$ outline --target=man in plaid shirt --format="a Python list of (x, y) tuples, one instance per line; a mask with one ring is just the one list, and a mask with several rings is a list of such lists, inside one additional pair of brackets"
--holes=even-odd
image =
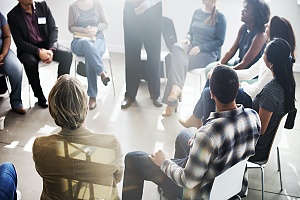
[(211, 113), (206, 124), (200, 128), (193, 134), (187, 130), (182, 131), (176, 139), (174, 159), (170, 159), (167, 153), (161, 150), (150, 155), (143, 152), (131, 152), (126, 155), (125, 160), (125, 168), (122, 197), (123, 200), (136, 200), (142, 198), (144, 180), (149, 180), (156, 184), (163, 190), (163, 194), (169, 199), (209, 199), (210, 192), (213, 184), (214, 178), (240, 161), (246, 159), (255, 154), (255, 146), (260, 134), (261, 125), (258, 114), (254, 110), (245, 108), (241, 105), (236, 105), (235, 100), (239, 85), (238, 78), (234, 70), (225, 66), (217, 66), (214, 70), (210, 80), (211, 97), (216, 101), (217, 112)]

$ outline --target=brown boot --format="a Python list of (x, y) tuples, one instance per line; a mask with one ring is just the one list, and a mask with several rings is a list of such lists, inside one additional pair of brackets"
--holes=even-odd
[(186, 128), (194, 127), (199, 128), (202, 126), (202, 121), (194, 116), (195, 115), (191, 115), (190, 117), (184, 119), (180, 118), (179, 121), (182, 125)]

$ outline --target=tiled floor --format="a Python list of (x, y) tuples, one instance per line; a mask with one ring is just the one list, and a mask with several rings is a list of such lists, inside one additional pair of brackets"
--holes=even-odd
[[(87, 118), (87, 126), (91, 129), (98, 132), (107, 132), (115, 134), (120, 140), (124, 153), (135, 150), (142, 150), (150, 153), (157, 149), (163, 149), (167, 151), (172, 155), (174, 151), (174, 143), (176, 135), (184, 128), (178, 122), (179, 117), (187, 115), (192, 112), (193, 107), (196, 101), (199, 97), (199, 78), (189, 73), (183, 92), (183, 100), (179, 107), (178, 112), (170, 117), (164, 118), (160, 115), (163, 109), (154, 107), (149, 97), (148, 90), (145, 82), (141, 82), (136, 102), (129, 108), (121, 111), (120, 104), (123, 98), (125, 88), (124, 79), (124, 59), (122, 55), (118, 54), (112, 54), (112, 62), (116, 88), (116, 96), (113, 95), (112, 84), (107, 87), (100, 85), (96, 109), (89, 111)], [(0, 117), (5, 115), (5, 129), (0, 132), (0, 163), (7, 161), (14, 163), (18, 174), (18, 187), (22, 194), (22, 199), (26, 200), (39, 199), (42, 188), (42, 181), (38, 174), (36, 173), (31, 153), (31, 146), (36, 136), (57, 133), (59, 130), (49, 114), (47, 109), (42, 109), (34, 104), (36, 100), (31, 91), (32, 108), (28, 110), (25, 116), (19, 115), (10, 110), (9, 99), (7, 94), (0, 98)], [(284, 190), (280, 193), (279, 176), (277, 172), (276, 155), (273, 153), (265, 169), (265, 200), (300, 199), (300, 150), (299, 146), (300, 136), (300, 131), (299, 114), (295, 126), (293, 130), (285, 130), (280, 146), (283, 175), (283, 184)], [(252, 200), (261, 199), (260, 169), (252, 169), (249, 174), (250, 188), (247, 199)], [(48, 94), (55, 80), (52, 68), (48, 69), (41, 69), (41, 79), (45, 94)], [(154, 200), (159, 198), (155, 185), (151, 183), (145, 183), (144, 200)], [(24, 73), (23, 88), (22, 95), (25, 107), (29, 107), (28, 98), (28, 84), (26, 75)], [(300, 74), (295, 74), (296, 80), (300, 86)], [(296, 99), (300, 100), (300, 90), (298, 86)], [(163, 93), (165, 84), (162, 78), (161, 92)], [(79, 77), (82, 82), (86, 85), (86, 79)], [(74, 75), (74, 69), (71, 69), (71, 75)], [(118, 184), (119, 190), (120, 192), (122, 185)], [(300, 104), (297, 102), (298, 110)]]

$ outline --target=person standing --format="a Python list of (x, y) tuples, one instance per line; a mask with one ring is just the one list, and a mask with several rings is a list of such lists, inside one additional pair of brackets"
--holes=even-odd
[(108, 26), (108, 21), (105, 10), (99, 0), (78, 0), (70, 5), (69, 12), (69, 17), (68, 21), (69, 31), (74, 34), (74, 38), (71, 44), (71, 49), (76, 55), (85, 57), (85, 62), (88, 84), (89, 108), (90, 110), (96, 108), (96, 97), (98, 92), (97, 83), (97, 79), (99, 75), (105, 87), (110, 80), (106, 75), (104, 66), (101, 58), (104, 53), (106, 49), (106, 45), (104, 37), (103, 32)]
[[(10, 85), (11, 85), (10, 102), (12, 108), (16, 113), (20, 114), (24, 114), (27, 112), (26, 111), (23, 106), (21, 96), (22, 82), (23, 72), (22, 65), (12, 50), (10, 50), (11, 40), (11, 36), (9, 26), (5, 18), (0, 11), (0, 68), (0, 73), (4, 74), (9, 77)], [(1, 83), (0, 88), (7, 86), (6, 85), (5, 81), (3, 85)]]
[(143, 44), (147, 53), (146, 70), (146, 78), (151, 99), (156, 107), (161, 107), (162, 105), (160, 94), (160, 63), (161, 39), (162, 4), (160, 0), (126, 0), (125, 3), (123, 20), (125, 51), (125, 74), (126, 88), (125, 97), (121, 104), (121, 108), (125, 109), (131, 106), (131, 103), (135, 101), (141, 77), (142, 62), (141, 61), (141, 51)]
[(53, 61), (59, 62), (58, 69), (58, 77), (64, 74), (69, 74), (72, 61), (72, 52), (68, 49), (58, 44), (58, 29), (56, 26), (55, 21), (49, 8), (45, 1), (37, 2), (33, 2), (33, 0), (17, 0), (20, 2), (7, 14), (8, 21), (14, 41), (17, 47), (17, 55), (23, 65), (34, 94), (38, 99), (38, 105), (43, 108), (47, 108), (48, 105), (41, 86), (40, 81), (38, 67), (39, 60), (45, 62), (43, 63), (49, 64)]

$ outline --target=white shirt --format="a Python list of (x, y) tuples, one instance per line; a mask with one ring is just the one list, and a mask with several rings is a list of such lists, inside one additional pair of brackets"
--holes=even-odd
[(261, 57), (258, 61), (249, 68), (240, 70), (235, 70), (238, 76), (239, 80), (250, 80), (257, 76), (258, 76), (258, 81), (252, 84), (250, 84), (246, 82), (241, 82), (241, 86), (246, 93), (252, 98), (254, 98), (263, 88), (263, 87), (273, 79), (273, 76), (271, 70), (267, 68), (263, 59), (263, 57)]

